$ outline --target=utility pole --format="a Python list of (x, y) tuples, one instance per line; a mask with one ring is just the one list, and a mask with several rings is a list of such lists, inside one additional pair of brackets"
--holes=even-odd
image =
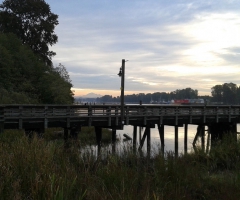
[(120, 87), (121, 91), (121, 118), (122, 128), (125, 123), (124, 118), (124, 89), (125, 73), (125, 59), (122, 59), (122, 65), (121, 67), (118, 75), (119, 75), (120, 78), (121, 76), (121, 89)]

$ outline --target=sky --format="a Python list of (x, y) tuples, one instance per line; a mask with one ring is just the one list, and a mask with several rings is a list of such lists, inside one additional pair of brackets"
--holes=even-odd
[(120, 96), (121, 78), (117, 75), (123, 59), (127, 60), (125, 67), (125, 94), (151, 93), (158, 92), (170, 92), (179, 89), (191, 88), (198, 91), (199, 95), (211, 95), (211, 89), (214, 85), (232, 82), (240, 86), (240, 0), (127, 0), (44, 0), (51, 6), (51, 11), (59, 16), (59, 24), (54, 31), (58, 36), (58, 43), (49, 48), (58, 54), (53, 58), (54, 67), (60, 63), (66, 67), (72, 81), (75, 96), (82, 96), (91, 93), (105, 95)]

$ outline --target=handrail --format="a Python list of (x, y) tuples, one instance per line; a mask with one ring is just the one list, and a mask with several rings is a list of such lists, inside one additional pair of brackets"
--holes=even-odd
[[(13, 117), (56, 117), (67, 116), (69, 117), (86, 116), (92, 117), (97, 116), (99, 117), (104, 116), (121, 116), (121, 112), (120, 105), (0, 105), (0, 109), (2, 114), (4, 118)], [(212, 115), (221, 116), (225, 115), (232, 116), (240, 116), (240, 106), (231, 106), (227, 105), (215, 106), (200, 106), (192, 105), (188, 106), (184, 105), (184, 106), (163, 105), (159, 106), (153, 105), (145, 106), (147, 105), (125, 105), (124, 108), (124, 117), (139, 116), (188, 116), (207, 116)]]

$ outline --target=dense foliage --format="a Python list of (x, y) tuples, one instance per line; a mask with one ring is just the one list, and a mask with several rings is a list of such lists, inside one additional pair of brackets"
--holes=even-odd
[(240, 87), (233, 83), (225, 83), (221, 85), (216, 85), (213, 87), (212, 88), (212, 101), (218, 102), (222, 102), (226, 104), (239, 104), (240, 102)]
[(72, 84), (66, 68), (61, 63), (58, 67), (53, 67), (51, 59), (56, 53), (49, 50), (49, 45), (52, 45), (56, 43), (58, 38), (54, 31), (55, 26), (58, 24), (58, 16), (52, 13), (48, 4), (43, 0), (4, 0), (0, 6), (0, 103), (3, 104), (37, 103), (56, 104), (70, 104), (74, 102), (73, 94), (71, 90)]
[(73, 94), (71, 90), (72, 85), (70, 79), (66, 79), (67, 73), (65, 67), (61, 64), (56, 68), (48, 66), (44, 63), (40, 61), (29, 46), (22, 44), (21, 40), (18, 39), (17, 36), (11, 33), (7, 34), (0, 33), (0, 54), (1, 52), (0, 61), (0, 103), (10, 104), (11, 103), (56, 103), (60, 104), (73, 102)]
[(21, 40), (23, 44), (28, 44), (35, 54), (43, 61), (49, 65), (51, 64), (51, 58), (56, 54), (49, 50), (48, 46), (56, 43), (58, 39), (57, 35), (54, 33), (54, 29), (58, 22), (58, 16), (52, 13), (48, 4), (43, 0), (5, 0), (0, 6), (0, 32), (5, 33), (14, 33)]

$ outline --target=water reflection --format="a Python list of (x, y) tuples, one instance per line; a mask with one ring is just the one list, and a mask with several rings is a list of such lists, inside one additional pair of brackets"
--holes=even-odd
[[(117, 136), (119, 140), (116, 144), (115, 147), (111, 145), (110, 145), (103, 147), (102, 156), (104, 157), (113, 152), (123, 155), (125, 151), (126, 152), (133, 150), (133, 144), (132, 140), (127, 139), (124, 135), (125, 134), (130, 137), (133, 138), (133, 126), (124, 126), (124, 130), (117, 130)], [(164, 152), (175, 152), (175, 127), (173, 126), (164, 126), (165, 131), (164, 140), (165, 141)], [(158, 128), (151, 128), (151, 155), (161, 152), (161, 144), (159, 135)], [(189, 152), (193, 151), (193, 143), (197, 130), (197, 125), (188, 125), (187, 150)], [(178, 130), (178, 153), (180, 154), (184, 154), (184, 127), (179, 127)], [(85, 152), (91, 152), (92, 155), (98, 155), (99, 151), (98, 147), (94, 145), (95, 146), (90, 146), (84, 149)], [(137, 140), (136, 151), (138, 148), (140, 143), (139, 132), (139, 128), (138, 126), (137, 135)], [(147, 143), (145, 140), (145, 142), (142, 149), (143, 150), (143, 154), (147, 154)], [(238, 124), (237, 127), (237, 132), (239, 132), (240, 128), (240, 124)], [(143, 136), (144, 132), (144, 128), (141, 132), (141, 136)], [(207, 139), (207, 131), (205, 134), (205, 140)], [(199, 140), (197, 144), (198, 145), (200, 145), (201, 141)], [(205, 148), (206, 148), (207, 141), (206, 143), (205, 141)]]
[[(164, 150), (167, 151), (175, 151), (174, 147), (175, 143), (175, 137), (174, 126), (164, 126), (165, 132), (164, 138), (165, 144)], [(191, 151), (192, 147), (193, 140), (195, 136), (197, 130), (197, 126), (195, 125), (189, 125), (188, 128), (188, 140), (187, 138), (188, 151)], [(158, 128), (151, 128), (151, 148), (156, 147), (160, 147), (160, 139), (159, 135)], [(179, 127), (178, 130), (178, 138), (179, 146), (178, 144), (179, 149), (178, 153), (183, 153), (184, 151), (184, 127)], [(123, 136), (123, 134), (126, 134), (130, 136), (131, 137), (133, 137), (133, 126), (126, 126), (125, 125), (124, 130), (117, 130), (117, 134), (121, 139)], [(147, 149), (146, 145), (146, 141), (142, 149), (146, 150)], [(137, 138), (139, 138), (139, 128), (138, 129), (138, 134)], [(143, 135), (144, 131), (143, 129), (141, 134)], [(138, 145), (139, 143), (139, 139), (138, 140)]]

